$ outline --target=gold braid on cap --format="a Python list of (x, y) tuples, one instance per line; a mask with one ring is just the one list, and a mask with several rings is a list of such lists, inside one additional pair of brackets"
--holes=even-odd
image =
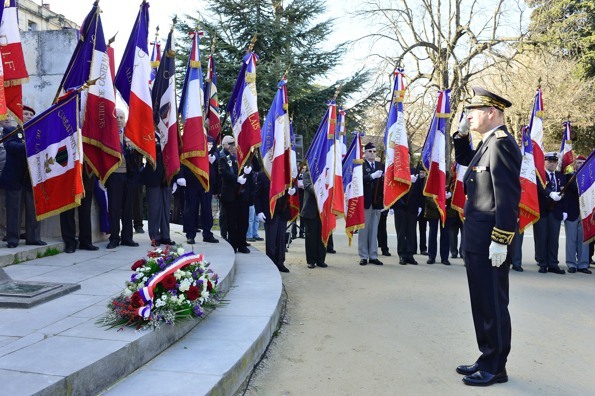
[(492, 240), (498, 243), (509, 245), (512, 241), (514, 236), (514, 231), (510, 232), (511, 231), (505, 231), (494, 227), (492, 231), (491, 236)]
[(465, 107), (471, 108), (476, 107), (494, 107), (504, 112), (505, 106), (503, 103), (486, 96), (475, 96), (474, 98), (473, 96), (471, 103)]

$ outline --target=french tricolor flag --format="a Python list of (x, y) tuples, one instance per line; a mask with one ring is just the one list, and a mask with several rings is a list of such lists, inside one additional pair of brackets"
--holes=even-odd
[(405, 91), (404, 78), (404, 69), (397, 69), (394, 74), (395, 79), (391, 103), (384, 136), (385, 150), (385, 168), (384, 187), (383, 204), (385, 208), (389, 208), (400, 198), (409, 191), (411, 185), (409, 149), (405, 124), (405, 120), (403, 103)]
[(230, 115), (233, 133), (236, 141), (238, 170), (242, 169), (249, 157), (252, 151), (261, 145), (261, 129), (257, 104), (256, 77), (256, 64), (258, 57), (254, 52), (250, 52), (244, 56), (242, 64), (237, 80), (227, 107), (227, 111)]
[(182, 137), (182, 145), (180, 157), (181, 162), (190, 169), (200, 182), (206, 191), (209, 191), (210, 186), (209, 181), (209, 164), (207, 152), (207, 137), (204, 125), (203, 111), (204, 105), (204, 96), (199, 44), (200, 36), (203, 34), (195, 31), (191, 33), (192, 41), (192, 46), (189, 56), (185, 79), (182, 91), (179, 109), (182, 119), (184, 125)]
[(341, 108), (337, 112), (337, 122), (335, 126), (334, 141), (334, 151), (335, 155), (334, 164), (335, 166), (333, 188), (333, 198), (332, 211), (336, 216), (343, 217), (345, 216), (345, 201), (343, 179), (343, 173), (342, 162), (344, 154), (345, 154), (343, 142), (341, 138), (341, 130), (345, 131), (345, 113)]
[(558, 170), (564, 173), (568, 173), (567, 168), (573, 164), (574, 160), (573, 146), (572, 142), (571, 125), (570, 121), (567, 121), (563, 123), (564, 125), (564, 129), (563, 133), (561, 146), (560, 151), (560, 159), (558, 166)]
[(208, 58), (208, 62), (206, 78), (205, 95), (205, 127), (206, 125), (208, 135), (212, 137), (215, 143), (217, 144), (220, 136), (221, 126), (219, 112), (219, 107), (217, 85), (217, 74), (214, 59), (211, 54)]
[(348, 239), (349, 246), (351, 246), (352, 239), (355, 231), (365, 227), (363, 177), (363, 165), (361, 142), (361, 134), (356, 132), (353, 140), (343, 160), (342, 166), (345, 203), (345, 228)]
[[(464, 206), (466, 202), (466, 195), (464, 189), (464, 175), (466, 172), (468, 167), (457, 163), (458, 162), (454, 161), (452, 167), (451, 174), (454, 179), (452, 183), (453, 187), (452, 191), (451, 208), (458, 212), (462, 220), (463, 218), (464, 210)], [(462, 112), (459, 120), (459, 124), (463, 119), (463, 117), (466, 117), (466, 112)], [(469, 136), (470, 146), (473, 151), (473, 144), (472, 139), (470, 134)]]
[(151, 72), (151, 65), (148, 55), (148, 46), (149, 4), (144, 1), (141, 5), (115, 79), (115, 85), (122, 98), (128, 106), (129, 112), (128, 119), (125, 129), (125, 134), (136, 150), (140, 152), (152, 166), (155, 166), (156, 154), (154, 125), (152, 119), (152, 104), (149, 83)]
[(521, 195), (519, 205), (519, 232), (523, 233), (525, 229), (539, 220), (540, 216), (537, 187), (537, 183), (536, 168), (534, 160), (533, 150), (535, 146), (532, 141), (528, 127), (523, 127), (522, 132), (522, 145), (521, 149), (522, 155), (522, 159), (520, 173)]
[(266, 118), (264, 128), (262, 128), (262, 140), (261, 151), (263, 159), (263, 168), (270, 181), (269, 200), (271, 217), (276, 209), (275, 208), (278, 199), (284, 195), (287, 188), (290, 187), (292, 180), (291, 157), (291, 143), (290, 122), (288, 110), (287, 79), (283, 78), (278, 85), (278, 89)]
[(594, 149), (580, 168), (576, 171), (576, 182), (578, 186), (579, 198), (579, 211), (583, 228), (583, 243), (589, 243), (595, 240), (595, 151)]
[(150, 60), (151, 70), (149, 82), (149, 87), (152, 88), (161, 60), (162, 53), (161, 52), (161, 43), (158, 39), (158, 35), (156, 32), (155, 41), (151, 43), (153, 45), (152, 50), (151, 58)]
[(438, 91), (438, 99), (434, 116), (423, 147), (422, 154), (422, 158), (423, 164), (428, 173), (427, 180), (423, 192), (424, 195), (432, 198), (436, 204), (440, 213), (441, 220), (443, 225), (446, 219), (446, 213), (445, 209), (446, 203), (445, 193), (446, 185), (446, 163), (445, 158), (446, 136), (446, 126), (447, 120), (450, 116), (450, 106), (449, 99), (450, 90)]
[(535, 95), (528, 128), (532, 140), (534, 164), (536, 169), (538, 178), (544, 187), (547, 183), (544, 164), (544, 152), (545, 152), (543, 144), (543, 122), (544, 108), (541, 88), (538, 88)]

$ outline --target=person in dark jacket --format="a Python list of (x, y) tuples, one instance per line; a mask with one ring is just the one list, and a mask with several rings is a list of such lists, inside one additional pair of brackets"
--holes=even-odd
[(309, 268), (315, 268), (316, 266), (324, 268), (328, 266), (325, 261), (327, 251), (321, 238), (322, 232), (322, 225), (318, 209), (315, 192), (309, 169), (306, 169), (303, 174), (304, 195), (304, 199), (301, 211), (301, 216), (305, 223), (306, 228), (305, 233), (305, 245), (306, 261)]
[(375, 160), (376, 154), (376, 149), (373, 143), (369, 142), (364, 147), (363, 175), (364, 193), (364, 205), (365, 227), (358, 232), (358, 252), (360, 260), (358, 264), (363, 265), (371, 264), (384, 265), (378, 258), (378, 242), (377, 238), (378, 226), (383, 205), (382, 193), (384, 181), (383, 180), (383, 169), (381, 163)]
[(417, 222), (417, 217), (423, 204), (423, 190), (425, 179), (418, 178), (418, 176), (412, 168), (411, 180), (412, 184), (410, 190), (397, 201), (394, 206), (394, 215), (395, 227), (397, 234), (397, 250), (399, 257), (399, 263), (403, 265), (408, 264), (418, 265), (413, 256), (416, 252), (417, 240), (416, 228)]
[[(588, 269), (589, 265), (589, 243), (583, 243), (583, 230), (579, 207), (579, 194), (577, 181), (573, 180), (565, 191), (563, 199), (563, 216), (565, 229), (566, 243), (566, 263), (569, 273), (582, 272), (580, 273), (591, 274), (591, 270)], [(574, 165), (574, 172), (565, 174), (566, 179), (570, 180), (586, 159), (584, 156), (579, 155), (575, 160)]]

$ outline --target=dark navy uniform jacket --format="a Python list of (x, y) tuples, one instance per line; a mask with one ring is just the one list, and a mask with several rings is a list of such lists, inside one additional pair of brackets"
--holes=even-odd
[[(538, 178), (537, 184), (539, 207), (541, 216), (545, 216), (550, 213), (552, 213), (556, 219), (562, 221), (563, 217), (562, 213), (564, 212), (564, 200), (558, 201), (554, 201), (548, 196), (552, 192), (560, 192), (566, 183), (566, 178), (561, 172), (555, 171), (556, 182), (555, 186), (548, 180), (545, 187), (543, 187)], [(548, 174), (546, 170), (546, 178)]]
[(501, 126), (494, 132), (475, 150), (470, 149), (468, 136), (454, 139), (455, 155), (457, 163), (468, 166), (467, 172), (464, 176), (464, 183), (467, 199), (464, 210), (465, 220), (465, 237), (463, 241), (463, 249), (476, 253), (487, 254), (492, 240), (500, 243), (511, 244), (517, 226), (518, 210), (521, 190), (520, 181), (520, 169), (522, 157), (514, 138), (510, 135), (505, 126)]
[[(3, 143), (6, 151), (6, 162), (1, 175), (0, 176), (0, 188), (11, 191), (16, 191), (21, 190), (25, 182), (25, 179), (29, 177), (25, 145), (23, 132), (21, 131), (12, 136)], [(13, 127), (8, 127), (3, 129), (3, 135), (4, 137), (16, 129)]]
[(384, 181), (383, 177), (372, 179), (371, 174), (379, 170), (384, 171), (384, 168), (380, 162), (375, 161), (375, 169), (373, 170), (368, 161), (364, 159), (363, 164), (363, 172), (364, 194), (364, 208), (368, 210), (371, 206), (374, 209), (383, 209), (383, 187)]
[[(265, 172), (262, 171), (258, 173), (256, 184), (255, 202), (254, 202), (256, 213), (264, 213), (267, 221), (271, 219), (269, 201), (270, 181)], [(289, 203), (289, 196), (286, 192), (282, 197), (278, 198), (275, 207), (274, 216), (286, 221), (290, 219), (291, 215)]]

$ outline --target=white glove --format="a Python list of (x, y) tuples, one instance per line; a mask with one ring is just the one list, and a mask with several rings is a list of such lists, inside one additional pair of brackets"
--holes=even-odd
[(422, 208), (418, 208), (418, 211), (417, 216), (419, 217), (422, 211)]
[(375, 172), (371, 174), (372, 179), (376, 179), (381, 177), (383, 173), (383, 171), (382, 170), (379, 170), (375, 171)]
[(492, 241), (489, 247), (489, 259), (491, 259), (493, 267), (498, 267), (505, 261), (507, 253), (507, 245), (498, 243), (494, 241)]
[(298, 188), (299, 188), (303, 189), (304, 187), (304, 185), (303, 180), (298, 180), (297, 183)]
[(470, 126), (469, 125), (469, 121), (467, 118), (466, 113), (465, 113), (458, 127), (459, 135), (463, 136), (467, 136), (469, 133)]
[(264, 223), (266, 219), (266, 217), (264, 213), (262, 212), (258, 213), (257, 216), (259, 221)]
[(186, 179), (184, 178), (181, 178), (177, 179), (176, 183), (181, 187), (185, 187), (186, 185)]
[(561, 200), (561, 194), (558, 192), (551, 192), (549, 195), (549, 196), (552, 200), (557, 202)]
[(251, 173), (252, 169), (252, 167), (250, 166), (245, 166), (243, 172), (245, 175), (249, 175)]
[(411, 175), (411, 183), (415, 183), (417, 181), (418, 177), (417, 175)]
[(215, 162), (216, 158), (214, 155), (210, 154), (208, 157), (209, 163), (212, 164)]
[(388, 213), (388, 214), (392, 216), (393, 214), (394, 216), (394, 209), (391, 208)]
[(447, 199), (450, 199), (452, 195), (452, 193), (448, 191), (447, 191), (445, 195), (446, 200)]
[(243, 175), (239, 176), (238, 175), (237, 182), (241, 185), (242, 185), (246, 183), (246, 177)]
[(176, 190), (177, 192), (178, 185), (175, 181), (172, 186), (172, 195), (175, 194)]
[(290, 196), (292, 196), (296, 193), (296, 189), (293, 187), (292, 187), (287, 190), (287, 191)]
[(565, 212), (563, 212), (563, 220), (561, 221), (566, 221), (566, 220), (568, 216), (569, 215)]

